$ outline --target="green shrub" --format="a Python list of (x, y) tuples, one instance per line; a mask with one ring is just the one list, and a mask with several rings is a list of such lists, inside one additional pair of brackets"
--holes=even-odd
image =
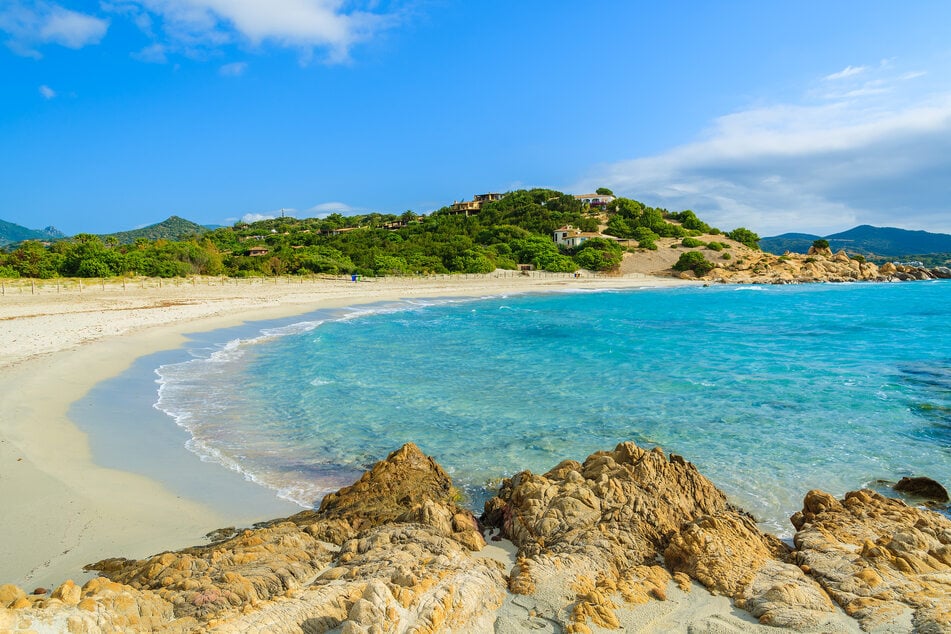
[(829, 249), (830, 245), (829, 241), (825, 239), (816, 239), (811, 245), (816, 249)]
[(701, 252), (697, 251), (691, 251), (682, 254), (673, 268), (680, 271), (692, 270), (699, 276), (703, 276), (715, 268), (715, 265), (707, 260)]
[(860, 263), (866, 263), (866, 257), (860, 254), (852, 254), (854, 255), (850, 255), (850, 259), (854, 261), (856, 261)]
[(742, 227), (738, 227), (726, 235), (731, 239), (742, 244), (752, 249), (756, 250), (760, 250), (759, 243), (760, 237), (755, 233), (748, 229)]
[(706, 244), (706, 248), (713, 251), (721, 251), (724, 249), (725, 245), (721, 243), (713, 241)]
[(721, 255), (721, 259), (726, 260), (730, 260), (731, 258), (732, 257), (730, 253), (724, 253)]
[(692, 237), (686, 237), (682, 239), (681, 243), (684, 247), (693, 248), (706, 246), (706, 243), (703, 242)]

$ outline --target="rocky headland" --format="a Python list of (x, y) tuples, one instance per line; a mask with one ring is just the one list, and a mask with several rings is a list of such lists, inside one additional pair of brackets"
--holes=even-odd
[[(525, 471), (506, 479), (479, 519), (459, 504), (459, 494), (442, 468), (411, 443), (392, 453), (352, 485), (326, 497), (318, 509), (242, 529), (216, 530), (208, 544), (139, 560), (107, 559), (88, 566), (102, 575), (79, 587), (68, 580), (51, 592), (31, 594), (13, 585), (0, 586), (0, 631), (97, 632), (499, 632), (535, 631), (580, 633), (605, 630), (650, 631), (651, 623), (638, 619), (637, 606), (664, 605), (675, 595), (704, 592), (696, 585), (728, 598), (747, 615), (694, 615), (680, 631), (709, 632), (769, 631), (769, 626), (800, 632), (951, 632), (951, 522), (944, 515), (866, 490), (847, 493), (841, 500), (821, 491), (808, 491), (801, 510), (790, 519), (796, 531), (792, 546), (760, 531), (753, 518), (734, 505), (685, 458), (628, 442), (580, 461), (566, 460), (542, 475)], [(515, 560), (488, 557), (484, 534), (512, 541)]]
[[(729, 261), (716, 260), (718, 266), (699, 279), (726, 283), (745, 284), (778, 284), (815, 282), (894, 281), (906, 281), (940, 279), (951, 279), (951, 268), (945, 267), (929, 268), (888, 262), (880, 266), (856, 257), (850, 257), (844, 250), (834, 253), (828, 248), (810, 247), (808, 254), (790, 253), (779, 255), (748, 249), (738, 250), (738, 257)], [(687, 279), (695, 279), (696, 275), (689, 271), (679, 276)]]

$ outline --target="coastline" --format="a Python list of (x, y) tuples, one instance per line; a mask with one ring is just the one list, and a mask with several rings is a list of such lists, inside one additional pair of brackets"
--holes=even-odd
[[(97, 464), (87, 436), (70, 418), (69, 408), (102, 381), (119, 375), (144, 356), (181, 347), (188, 333), (206, 332), (257, 321), (286, 318), (316, 310), (399, 299), (450, 296), (469, 297), (581, 289), (600, 290), (676, 286), (690, 282), (641, 276), (593, 278), (490, 276), (460, 278), (380, 279), (357, 283), (342, 280), (248, 281), (216, 280), (94, 284), (80, 291), (48, 285), (37, 294), (8, 286), (0, 302), (0, 414), (0, 474), (5, 512), (0, 517), (0, 529), (8, 541), (0, 563), (1, 581), (30, 587), (53, 586), (68, 578), (79, 580), (82, 566), (108, 556), (139, 557), (200, 543), (207, 532), (228, 525), (243, 525), (269, 517), (258, 486), (219, 466), (204, 464), (204, 476), (233, 495), (242, 495), (241, 512), (214, 509), (190, 496), (182, 496), (152, 478)], [(134, 448), (137, 439), (143, 456), (154, 450), (150, 438), (134, 438), (138, 431), (128, 431)], [(194, 487), (214, 488), (205, 479)], [(200, 462), (182, 446), (181, 453)], [(288, 503), (288, 515), (297, 508)]]

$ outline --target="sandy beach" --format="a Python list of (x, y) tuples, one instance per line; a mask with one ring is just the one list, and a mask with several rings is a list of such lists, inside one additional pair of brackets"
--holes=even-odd
[[(170, 490), (163, 482), (96, 464), (86, 435), (68, 418), (69, 407), (99, 383), (124, 371), (139, 357), (183, 345), (185, 334), (219, 329), (253, 321), (288, 317), (318, 309), (417, 297), (478, 296), (559, 290), (564, 288), (599, 289), (676, 285), (684, 282), (639, 276), (576, 279), (563, 276), (508, 276), (463, 276), (416, 279), (375, 279), (353, 283), (349, 279), (183, 280), (141, 280), (130, 282), (5, 281), (0, 302), (0, 483), (2, 506), (0, 529), (8, 544), (0, 555), (0, 580), (32, 588), (54, 586), (66, 578), (80, 579), (82, 566), (108, 556), (140, 557), (201, 542), (206, 533), (219, 527), (241, 525), (298, 511), (296, 506), (277, 499), (272, 493), (216, 465), (201, 463), (183, 448), (176, 457), (200, 474), (197, 486), (237, 500), (214, 507)], [(124, 446), (139, 446), (144, 457), (151, 451), (151, 438), (138, 438), (130, 427)]]

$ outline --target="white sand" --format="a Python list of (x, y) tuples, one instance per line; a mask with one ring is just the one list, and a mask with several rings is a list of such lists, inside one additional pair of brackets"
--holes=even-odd
[[(55, 585), (67, 578), (80, 579), (82, 565), (115, 555), (136, 558), (199, 543), (210, 529), (268, 519), (260, 505), (248, 504), (243, 513), (226, 513), (173, 493), (161, 483), (133, 473), (104, 468), (93, 462), (87, 438), (67, 416), (68, 408), (99, 382), (122, 373), (140, 356), (178, 347), (184, 342), (183, 334), (229, 327), (248, 321), (286, 317), (319, 309), (414, 297), (481, 296), (575, 288), (598, 289), (676, 285), (684, 282), (639, 276), (608, 278), (553, 276), (517, 276), (509, 275), (372, 280), (355, 283), (344, 279), (296, 280), (286, 278), (238, 282), (218, 279), (97, 283), (3, 281), (0, 298), (0, 533), (5, 545), (0, 551), (0, 583), (10, 582), (29, 588)], [(241, 482), (229, 489), (244, 500), (261, 496), (255, 484)], [(149, 452), (148, 438), (141, 438), (143, 457)], [(234, 479), (236, 475), (221, 468), (221, 479)], [(287, 515), (297, 509), (287, 504)]]

